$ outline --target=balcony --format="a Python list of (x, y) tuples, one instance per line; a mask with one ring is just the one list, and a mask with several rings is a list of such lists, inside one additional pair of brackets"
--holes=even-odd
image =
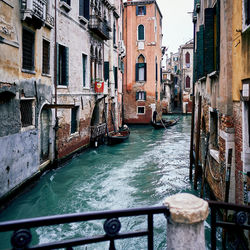
[(91, 30), (101, 38), (104, 40), (108, 40), (110, 39), (109, 32), (110, 29), (108, 23), (103, 21), (102, 19), (95, 15), (91, 15), (90, 17), (89, 24), (89, 29)]
[(22, 0), (21, 5), (21, 18), (22, 20), (27, 22), (34, 26), (36, 29), (40, 29), (43, 25), (45, 23), (46, 17), (46, 9), (47, 1), (45, 0)]

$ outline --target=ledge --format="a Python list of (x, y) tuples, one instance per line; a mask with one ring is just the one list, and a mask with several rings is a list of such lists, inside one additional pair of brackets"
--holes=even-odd
[(72, 9), (71, 6), (69, 6), (66, 2), (62, 1), (60, 1), (59, 4), (60, 8), (62, 8), (66, 11), (68, 12)]

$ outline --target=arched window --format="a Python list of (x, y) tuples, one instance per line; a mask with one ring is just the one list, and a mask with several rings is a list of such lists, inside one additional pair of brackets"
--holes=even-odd
[(185, 59), (186, 65), (189, 69), (190, 66), (190, 54), (188, 51), (185, 55)]
[(146, 68), (145, 57), (142, 55), (141, 54), (138, 58), (136, 65), (136, 81), (146, 81)]
[(145, 40), (144, 35), (144, 27), (141, 23), (138, 27), (138, 40)]
[(113, 43), (115, 46), (116, 42), (116, 25), (114, 21), (113, 26)]
[(186, 88), (190, 88), (190, 77), (188, 75), (186, 78)]

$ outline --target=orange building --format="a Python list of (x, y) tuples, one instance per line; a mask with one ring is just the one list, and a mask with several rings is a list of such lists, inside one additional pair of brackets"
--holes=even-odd
[(150, 122), (152, 118), (152, 114), (156, 108), (159, 114), (161, 110), (160, 105), (161, 64), (162, 56), (162, 52), (161, 48), (162, 44), (162, 15), (156, 1), (155, 0), (139, 1), (130, 0), (124, 3), (124, 40), (127, 52), (124, 62), (125, 62), (124, 86), (123, 90), (124, 94), (124, 123), (130, 123), (145, 124)]

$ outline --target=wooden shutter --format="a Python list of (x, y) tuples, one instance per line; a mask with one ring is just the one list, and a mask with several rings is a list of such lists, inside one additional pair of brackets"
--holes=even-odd
[(220, 65), (220, 1), (217, 1), (216, 8), (216, 70), (219, 71)]
[(138, 16), (139, 12), (138, 10), (138, 6), (136, 6), (136, 16)]
[(197, 78), (198, 78), (197, 80), (204, 76), (204, 25), (202, 25), (200, 26), (200, 30), (201, 31), (197, 32)]
[(32, 71), (34, 70), (34, 33), (25, 29), (23, 29), (22, 45), (23, 57), (22, 56), (23, 62), (23, 69), (26, 69)]
[(144, 91), (144, 96), (146, 101), (146, 91)]
[(139, 92), (136, 92), (136, 102), (139, 98)]
[(144, 81), (148, 80), (147, 79), (147, 66), (145, 62), (144, 64)]
[(139, 25), (138, 28), (138, 40), (144, 40), (144, 26), (143, 25)]
[(204, 42), (204, 56), (205, 62), (204, 60), (205, 68), (205, 75), (214, 71), (214, 9), (212, 8), (206, 8), (205, 11), (205, 23)]
[(84, 0), (84, 16), (88, 21), (90, 17), (89, 12), (89, 0)]
[(79, 14), (80, 16), (84, 16), (84, 0), (79, 0)]
[(66, 85), (66, 87), (69, 83), (69, 49), (68, 47), (64, 47), (63, 52), (63, 73), (62, 71), (63, 75), (63, 85)]
[(136, 63), (136, 81), (140, 80), (139, 79), (139, 63)]
[(49, 74), (50, 72), (50, 42), (49, 42), (45, 40), (43, 40), (43, 59), (42, 72), (45, 74)]
[(146, 6), (143, 6), (144, 15), (146, 15)]

